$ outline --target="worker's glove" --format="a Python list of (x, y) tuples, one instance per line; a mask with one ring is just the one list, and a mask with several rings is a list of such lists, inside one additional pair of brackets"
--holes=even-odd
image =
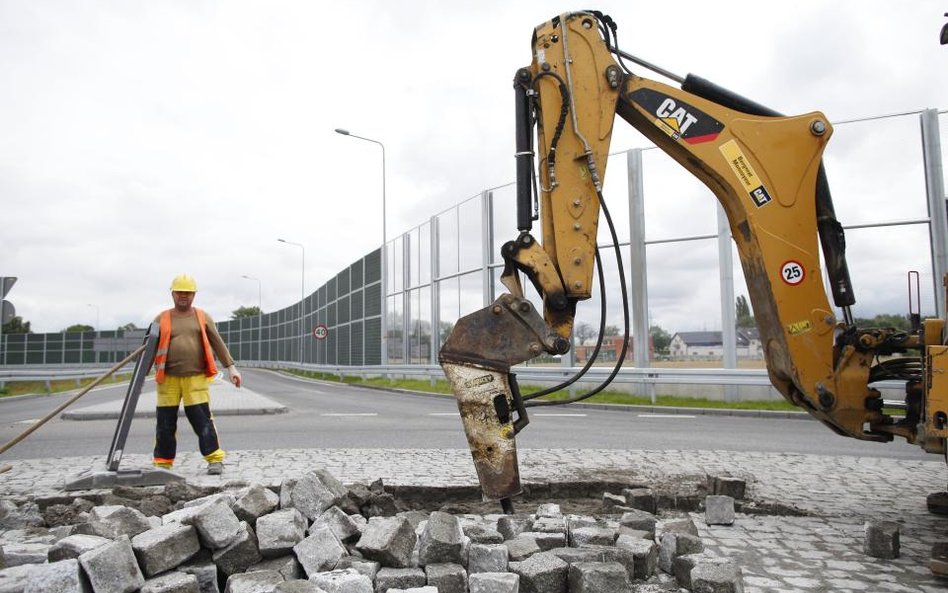
[(232, 365), (226, 368), (228, 375), (229, 381), (234, 384), (237, 388), (241, 388), (242, 379), (240, 374), (235, 365)]

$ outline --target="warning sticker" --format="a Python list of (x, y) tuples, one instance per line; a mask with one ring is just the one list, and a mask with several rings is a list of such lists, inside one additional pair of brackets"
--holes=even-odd
[(757, 207), (762, 207), (771, 202), (772, 198), (755, 171), (753, 167), (735, 140), (731, 139), (720, 146), (720, 150), (752, 200)]
[(787, 327), (787, 330), (790, 335), (797, 335), (801, 334), (806, 333), (812, 330), (812, 323), (808, 320), (804, 320), (789, 324)]

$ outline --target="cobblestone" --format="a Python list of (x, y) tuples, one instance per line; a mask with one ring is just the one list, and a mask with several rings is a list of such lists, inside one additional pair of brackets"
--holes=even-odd
[[(732, 526), (707, 526), (703, 511), (685, 514), (693, 520), (707, 551), (732, 558), (743, 571), (746, 593), (834, 591), (944, 591), (948, 581), (934, 577), (927, 568), (932, 544), (948, 538), (948, 521), (927, 512), (926, 495), (945, 488), (947, 473), (943, 462), (792, 454), (746, 453), (719, 451), (539, 450), (521, 449), (522, 482), (529, 485), (590, 480), (648, 482), (678, 476), (731, 475), (746, 480), (746, 500), (777, 502), (788, 514), (746, 514), (738, 510)], [(195, 485), (219, 485), (235, 479), (277, 488), (285, 478), (300, 478), (314, 467), (323, 467), (345, 484), (382, 479), (386, 486), (471, 487), (478, 483), (467, 449), (410, 450), (350, 449), (316, 450), (282, 450), (277, 457), (270, 451), (230, 451), (223, 476), (206, 476), (204, 460), (195, 451), (180, 454), (175, 470)], [(23, 500), (36, 496), (61, 495), (64, 482), (83, 470), (104, 471), (104, 455), (57, 459), (7, 460), (14, 467), (0, 479), (0, 496)], [(899, 521), (901, 529), (901, 557), (889, 560), (870, 558), (863, 553), (864, 525), (870, 519)], [(125, 454), (122, 468), (149, 468), (149, 455)]]

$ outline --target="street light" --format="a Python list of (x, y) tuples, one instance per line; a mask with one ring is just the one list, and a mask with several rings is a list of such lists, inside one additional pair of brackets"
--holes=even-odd
[(246, 275), (242, 275), (242, 278), (250, 280), (255, 280), (258, 284), (258, 341), (257, 360), (263, 360), (262, 349), (262, 343), (263, 341), (262, 336), (263, 332), (262, 321), (262, 282), (257, 278)]
[(381, 332), (382, 336), (381, 351), (381, 365), (386, 365), (388, 361), (387, 352), (387, 324), (386, 320), (387, 294), (387, 259), (386, 248), (387, 242), (386, 223), (386, 181), (385, 148), (383, 143), (377, 140), (352, 134), (347, 129), (336, 128), (335, 132), (341, 135), (352, 137), (376, 144), (381, 147), (382, 155), (382, 233), (381, 266), (382, 288)]
[(303, 364), (303, 340), (304, 334), (303, 325), (305, 289), (305, 249), (302, 244), (289, 241), (279, 238), (278, 241), (289, 245), (293, 245), (299, 247), (301, 250), (301, 302), (299, 329), (300, 333), (299, 342), (299, 354), (301, 368)]
[(87, 304), (88, 307), (94, 307), (96, 310), (96, 325), (95, 330), (96, 332), (100, 331), (100, 309), (98, 305), (92, 304)]
[(258, 284), (258, 311), (261, 316), (262, 314), (262, 284), (260, 279), (246, 275), (242, 275), (242, 278), (256, 281)]

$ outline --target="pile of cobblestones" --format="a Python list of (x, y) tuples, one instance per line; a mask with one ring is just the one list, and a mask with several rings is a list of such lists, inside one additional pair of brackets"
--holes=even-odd
[[(326, 470), (314, 470), (297, 479), (285, 479), (277, 490), (253, 483), (219, 489), (176, 482), (160, 488), (119, 488), (103, 494), (44, 502), (44, 508), (34, 501), (0, 500), (0, 567), (0, 593), (302, 593), (607, 593), (677, 591), (681, 587), (696, 592), (743, 592), (742, 571), (733, 561), (706, 553), (694, 522), (685, 515), (658, 518), (658, 496), (645, 486), (602, 495), (601, 512), (594, 514), (565, 514), (557, 503), (541, 503), (533, 514), (500, 515), (407, 510), (379, 483), (345, 486)], [(735, 499), (743, 495), (743, 482), (715, 481), (703, 502), (706, 524), (728, 525), (734, 521)]]

